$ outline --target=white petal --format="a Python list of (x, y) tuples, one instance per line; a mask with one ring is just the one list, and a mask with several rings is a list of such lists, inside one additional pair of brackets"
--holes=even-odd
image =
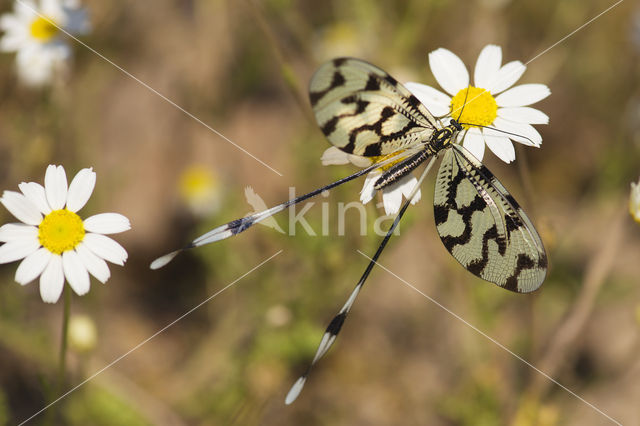
[(427, 85), (411, 82), (407, 82), (405, 87), (424, 104), (431, 113), (436, 117), (448, 114), (450, 109), (451, 98), (438, 90)]
[(3, 225), (0, 229), (0, 242), (7, 242), (15, 240), (26, 239), (32, 239), (37, 240), (38, 232), (38, 228), (34, 226), (20, 223), (11, 223)]
[(24, 22), (15, 15), (13, 14), (7, 13), (0, 16), (0, 28), (3, 32), (8, 33), (15, 33), (20, 32), (25, 30), (26, 23)]
[(537, 109), (529, 107), (507, 107), (505, 108), (498, 108), (497, 113), (498, 117), (504, 118), (504, 119), (519, 123), (536, 124), (548, 124), (550, 118), (544, 113)]
[(374, 196), (376, 191), (374, 187), (376, 181), (380, 177), (381, 173), (376, 171), (370, 173), (366, 176), (364, 184), (360, 194), (360, 200), (362, 204), (365, 204), (372, 200)]
[(49, 165), (45, 175), (45, 190), (48, 202), (53, 210), (58, 210), (64, 208), (67, 198), (67, 182), (65, 170), (62, 166)]
[(474, 72), (474, 79), (475, 87), (478, 87), (487, 89), (492, 80), (498, 72), (500, 68), (502, 60), (502, 52), (500, 47), (495, 45), (487, 45), (480, 53), (477, 60)]
[(31, 22), (31, 20), (35, 18), (38, 9), (35, 4), (32, 0), (22, 0), (19, 2), (15, 2), (14, 9), (19, 19), (23, 20), (25, 22)]
[(93, 252), (97, 256), (114, 264), (123, 265), (127, 258), (127, 251), (118, 243), (110, 238), (100, 234), (87, 233), (84, 238), (83, 242), (87, 248)]
[(18, 76), (21, 82), (28, 86), (35, 87), (41, 86), (50, 82), (56, 70), (64, 67), (64, 58), (59, 57), (54, 53), (58, 51), (46, 48), (31, 42), (23, 47), (17, 52), (16, 59), (16, 67), (18, 72)]
[(28, 23), (21, 21), (16, 15), (10, 14), (5, 14), (0, 17), (0, 29), (5, 33), (0, 41), (0, 50), (6, 52), (16, 51), (22, 48), (28, 41)]
[(402, 180), (386, 187), (382, 191), (382, 195), (384, 208), (387, 215), (396, 214), (399, 210), (402, 204), (403, 196), (403, 190), (404, 178)]
[(429, 54), (429, 63), (432, 72), (437, 81), (444, 90), (452, 95), (456, 95), (461, 89), (466, 88), (469, 84), (469, 75), (462, 60), (450, 51), (443, 48), (439, 48)]
[(372, 164), (371, 159), (347, 153), (334, 146), (333, 146), (325, 150), (321, 158), (322, 165), (339, 165), (351, 163), (359, 167), (367, 167)]
[(349, 162), (348, 154), (345, 152), (334, 146), (332, 146), (325, 150), (321, 157), (322, 165), (339, 165), (348, 164)]
[(62, 264), (62, 256), (54, 254), (51, 257), (48, 263), (40, 277), (40, 292), (42, 300), (46, 303), (56, 303), (62, 292), (64, 284), (64, 274)]
[(0, 264), (12, 262), (26, 257), (36, 251), (41, 246), (37, 238), (21, 238), (19, 239), (13, 240), (4, 244), (0, 248)]
[(26, 224), (33, 225), (39, 225), (43, 218), (37, 207), (22, 194), (14, 191), (4, 191), (0, 201), (14, 217)]
[(511, 140), (499, 132), (485, 127), (482, 131), (487, 145), (492, 152), (502, 160), (507, 163), (509, 163), (515, 160), (515, 150)]
[(537, 102), (549, 96), (551, 92), (547, 86), (543, 84), (524, 84), (512, 88), (499, 95), (495, 98), (496, 102), (499, 107), (516, 107), (529, 105)]
[(472, 126), (467, 132), (464, 138), (463, 146), (477, 159), (481, 162), (483, 157), (485, 148), (485, 142), (481, 132), (478, 128)]
[(43, 247), (28, 255), (19, 265), (15, 274), (15, 281), (22, 285), (28, 284), (40, 275), (48, 264), (52, 255), (53, 254)]
[(47, 16), (50, 16), (58, 18), (61, 15), (63, 15), (62, 5), (59, 0), (40, 0), (40, 9), (41, 13)]
[(519, 61), (513, 61), (503, 66), (494, 76), (487, 87), (482, 87), (488, 90), (494, 95), (500, 93), (515, 84), (526, 70), (526, 66)]
[(18, 186), (21, 191), (25, 196), (30, 201), (38, 208), (40, 212), (46, 215), (52, 211), (47, 201), (44, 187), (38, 183), (32, 182), (27, 183), (22, 181)]
[[(416, 177), (412, 175), (408, 175), (408, 177), (403, 180), (401, 187), (404, 197), (408, 199), (411, 195), (411, 193), (415, 187), (419, 183)], [(421, 191), (422, 190), (418, 189), (415, 194), (411, 201), (412, 206), (413, 205), (420, 201), (421, 197)]]
[(25, 37), (21, 34), (5, 34), (0, 41), (0, 51), (5, 52), (14, 52), (19, 50), (23, 47), (26, 42)]
[(96, 181), (96, 173), (90, 168), (84, 168), (77, 173), (70, 185), (67, 198), (67, 209), (75, 213), (83, 207), (90, 197), (94, 189)]
[(517, 123), (497, 117), (494, 121), (494, 126), (498, 129), (511, 133), (508, 135), (504, 135), (515, 141), (525, 145), (539, 147), (542, 141), (542, 138), (538, 131), (531, 125), (524, 123)]
[(124, 216), (117, 213), (102, 213), (90, 217), (84, 220), (84, 227), (86, 231), (103, 234), (111, 234), (123, 232), (130, 229), (130, 221)]
[(89, 274), (80, 257), (74, 250), (64, 251), (62, 255), (62, 264), (65, 277), (72, 289), (80, 296), (81, 296), (89, 292), (90, 286)]
[(81, 242), (75, 249), (83, 264), (92, 275), (102, 283), (104, 283), (110, 278), (110, 271), (106, 262), (94, 254)]

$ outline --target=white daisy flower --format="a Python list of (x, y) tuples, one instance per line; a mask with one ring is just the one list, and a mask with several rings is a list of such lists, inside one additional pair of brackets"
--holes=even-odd
[(640, 178), (638, 183), (631, 182), (631, 188), (629, 204), (629, 210), (631, 215), (636, 222), (640, 223)]
[(64, 167), (51, 165), (47, 168), (44, 186), (34, 182), (19, 184), (20, 193), (12, 191), (4, 191), (0, 201), (12, 215), (22, 222), (6, 224), (0, 227), (0, 242), (4, 243), (0, 248), (0, 263), (7, 263), (23, 259), (16, 271), (15, 280), (23, 286), (40, 276), (40, 294), (44, 302), (55, 303), (60, 297), (65, 279), (78, 295), (85, 295), (90, 289), (89, 273), (104, 284), (111, 275), (105, 260), (122, 266), (127, 258), (127, 251), (116, 242), (105, 235), (122, 232), (130, 229), (130, 222), (125, 216), (115, 213), (98, 214), (83, 220), (76, 213), (85, 205), (92, 194), (97, 176), (90, 167), (80, 170), (68, 186)]
[[(417, 178), (410, 173), (396, 182), (383, 188), (382, 195), (384, 210), (387, 215), (392, 215), (397, 213), (402, 205), (403, 197), (409, 197), (413, 189), (417, 184)], [(359, 167), (367, 167), (381, 159), (378, 157), (363, 157), (346, 153), (337, 148), (332, 146), (323, 153), (321, 160), (323, 165), (338, 165), (351, 163)], [(382, 174), (384, 170), (390, 167), (393, 163), (368, 172), (360, 197), (360, 201), (365, 204), (372, 200), (376, 191), (374, 187), (376, 181)], [(419, 188), (411, 202), (413, 204), (417, 203), (421, 198), (421, 193)]]
[(71, 56), (71, 49), (60, 28), (71, 34), (83, 34), (89, 31), (89, 23), (85, 9), (81, 8), (77, 0), (40, 0), (37, 6), (32, 0), (17, 0), (14, 4), (14, 12), (0, 16), (0, 30), (4, 31), (4, 35), (0, 40), (0, 51), (9, 52), (17, 52), (16, 63), (19, 78), (27, 85), (36, 86), (45, 84), (50, 82), (55, 74), (64, 70), (67, 61)]
[(449, 95), (429, 86), (417, 83), (406, 83), (406, 87), (436, 116), (450, 115), (461, 123), (466, 130), (460, 133), (458, 141), (463, 141), (463, 146), (473, 154), (478, 160), (482, 160), (486, 144), (493, 153), (508, 164), (515, 159), (515, 151), (512, 141), (531, 146), (539, 147), (543, 139), (532, 124), (547, 124), (549, 120), (546, 114), (528, 106), (546, 98), (551, 92), (545, 84), (525, 84), (512, 87), (525, 71), (526, 66), (519, 61), (513, 61), (502, 66), (502, 52), (500, 46), (488, 45), (481, 52), (476, 63), (474, 74), (474, 86), (470, 86), (468, 73), (463, 61), (447, 49), (441, 48), (429, 53), (429, 62), (431, 70), (438, 83)]

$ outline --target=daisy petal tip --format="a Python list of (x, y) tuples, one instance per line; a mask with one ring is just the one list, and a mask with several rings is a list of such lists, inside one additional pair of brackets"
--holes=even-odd
[(90, 287), (84, 287), (86, 288), (77, 289), (75, 288), (73, 289), (75, 293), (79, 296), (83, 296), (89, 293)]
[(150, 269), (155, 270), (159, 269), (165, 266), (173, 260), (182, 250), (176, 250), (172, 252), (158, 258), (153, 261), (150, 265)]
[(16, 275), (14, 278), (15, 281), (22, 286), (24, 286), (28, 284), (34, 280), (36, 278), (30, 279), (26, 279), (26, 277)]

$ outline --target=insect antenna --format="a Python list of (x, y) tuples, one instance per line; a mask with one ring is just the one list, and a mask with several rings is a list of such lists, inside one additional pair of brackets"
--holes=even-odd
[(523, 135), (503, 130), (495, 128), (495, 127), (479, 125), (480, 124), (467, 123), (457, 122), (458, 124), (463, 125), (474, 126), (484, 128), (514, 136), (525, 139), (530, 142), (531, 146), (539, 146), (532, 139)]
[(460, 113), (458, 117), (455, 121), (457, 122), (455, 123), (461, 124), (459, 121), (461, 117), (467, 102), (468, 95), (469, 91), (469, 87), (468, 85), (465, 94), (465, 96), (462, 107), (460, 111)]
[[(496, 131), (528, 140), (532, 146), (538, 146), (531, 138), (515, 133), (499, 129), (489, 126), (485, 126), (477, 124), (460, 122), (460, 119), (466, 105), (469, 91), (469, 87), (468, 85), (465, 95), (464, 101), (457, 119), (455, 119), (456, 124), (460, 125), (460, 126), (464, 125), (485, 128)], [(469, 103), (478, 97), (475, 98), (471, 99)]]
[(417, 182), (409, 196), (396, 216), (393, 222), (355, 287), (346, 302), (335, 317), (331, 321), (327, 327), (316, 352), (315, 356), (306, 370), (298, 379), (291, 388), (285, 399), (285, 403), (288, 405), (294, 402), (301, 392), (312, 368), (326, 353), (334, 343), (350, 310), (369, 275), (383, 251), (390, 238), (430, 169), (434, 163), (436, 157), (432, 157)]

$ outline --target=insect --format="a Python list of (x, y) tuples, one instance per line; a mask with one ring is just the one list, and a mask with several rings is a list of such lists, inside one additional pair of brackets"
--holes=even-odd
[[(311, 79), (309, 91), (310, 102), (321, 130), (332, 144), (346, 153), (367, 157), (382, 157), (384, 161), (376, 163), (336, 182), (261, 212), (235, 220), (212, 230), (191, 242), (188, 246), (157, 259), (150, 266), (155, 269), (163, 266), (184, 250), (224, 239), (244, 231), (253, 225), (295, 204), (384, 166), (384, 170), (374, 185), (377, 191), (393, 184), (427, 161), (426, 166), (414, 190), (414, 194), (437, 157), (442, 157), (435, 184), (434, 215), (437, 231), (445, 247), (460, 264), (473, 274), (508, 290), (521, 293), (532, 292), (541, 286), (547, 272), (547, 257), (541, 240), (532, 223), (514, 199), (492, 173), (461, 145), (455, 143), (458, 134), (464, 130), (462, 124), (452, 117), (446, 126), (441, 120), (447, 117), (435, 118), (410, 91), (388, 74), (376, 66), (355, 58), (338, 58), (322, 65)], [(327, 327), (316, 353), (307, 370), (294, 384), (285, 399), (287, 405), (298, 397), (312, 368), (333, 344), (358, 294), (412, 199), (413, 193), (405, 202), (347, 301)]]

